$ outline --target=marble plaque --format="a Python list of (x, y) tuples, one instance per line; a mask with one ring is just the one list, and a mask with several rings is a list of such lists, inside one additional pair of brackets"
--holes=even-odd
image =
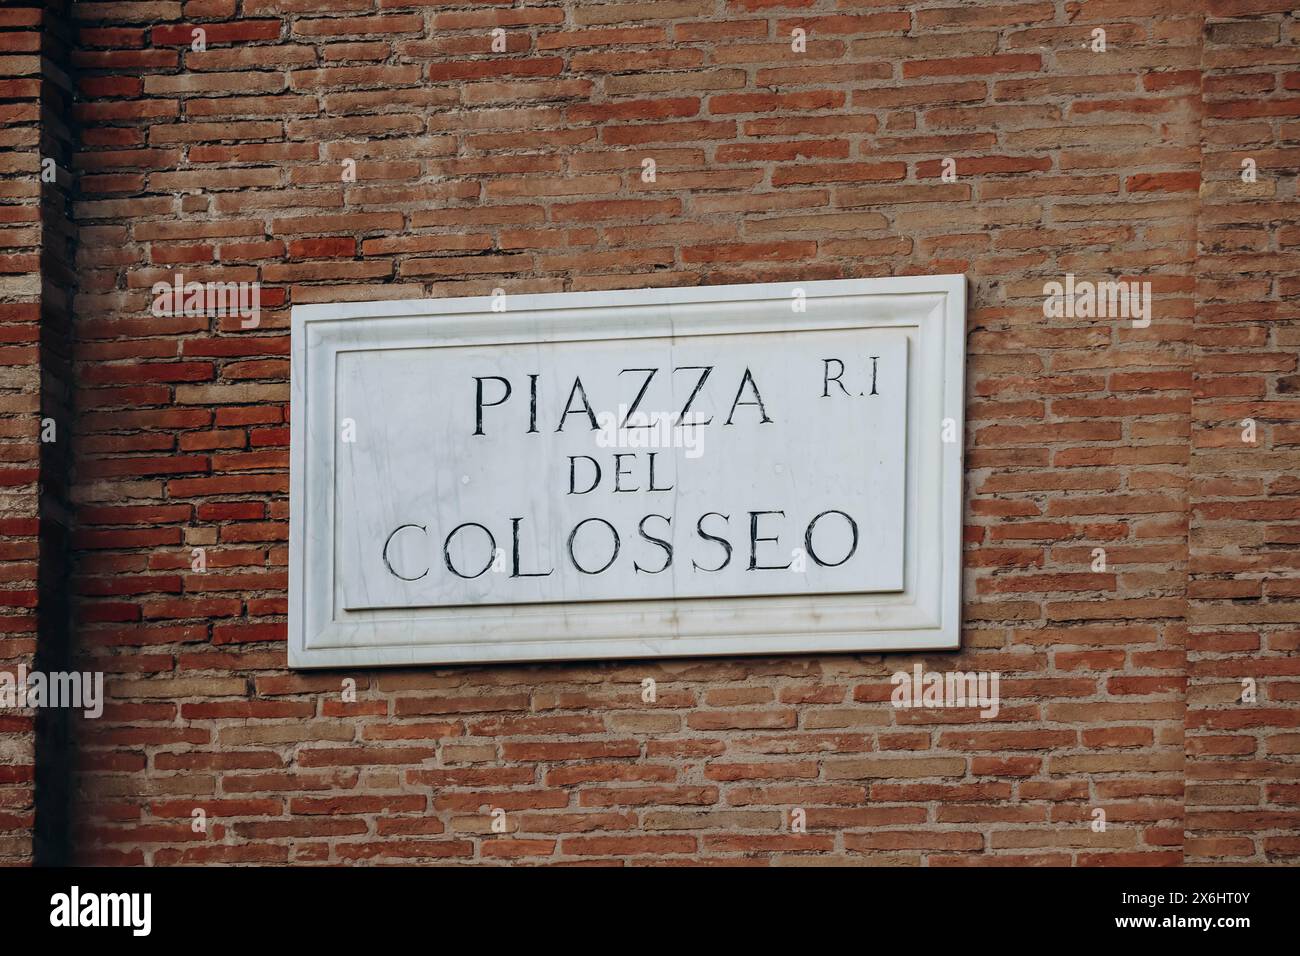
[(960, 275), (294, 307), (292, 325), (290, 664), (300, 667), (956, 647), (958, 639), (965, 285)]

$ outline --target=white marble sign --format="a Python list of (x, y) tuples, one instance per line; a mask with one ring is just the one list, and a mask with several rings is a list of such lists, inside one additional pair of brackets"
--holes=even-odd
[(962, 398), (965, 306), (963, 277), (943, 276), (295, 307), (293, 314), (290, 663), (297, 667), (956, 647), (959, 623)]

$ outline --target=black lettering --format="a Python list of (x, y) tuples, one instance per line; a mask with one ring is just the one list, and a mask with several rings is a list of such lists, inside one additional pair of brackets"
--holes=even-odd
[(544, 572), (520, 572), (520, 542), (519, 527), (523, 517), (515, 517), (511, 519), (512, 525), (513, 551), (513, 564), (512, 577), (541, 577), (548, 576), (553, 573), (554, 569)]
[(732, 547), (727, 539), (706, 533), (702, 527), (704, 519), (710, 516), (716, 516), (722, 518), (725, 522), (729, 522), (729, 516), (714, 512), (709, 512), (702, 515), (697, 522), (697, 533), (701, 538), (721, 544), (725, 550), (725, 559), (718, 567), (712, 569), (704, 568), (692, 559), (692, 564), (695, 569), (712, 573), (720, 571), (727, 567), (732, 557)]
[[(561, 432), (570, 414), (578, 414), (585, 411), (590, 423), (590, 430), (594, 431), (599, 430), (596, 417), (589, 402), (579, 377), (575, 377), (575, 381), (567, 401), (556, 432)], [(581, 395), (582, 409), (576, 409), (571, 406), (575, 395)]]
[[(582, 455), (569, 456), (570, 468), (570, 485), (569, 494), (585, 494), (590, 492), (596, 488), (599, 484), (601, 479), (601, 469), (599, 464), (593, 457)], [(583, 491), (576, 491), (575, 463), (579, 458), (591, 462), (595, 470), (595, 476), (589, 488)]]
[[(631, 371), (649, 373), (635, 398), (632, 406), (628, 409), (620, 428), (627, 428), (629, 419), (638, 409), (654, 376), (659, 369), (653, 368), (649, 369), (622, 369), (619, 374)], [(657, 419), (646, 425), (630, 426), (637, 428), (649, 428), (657, 425)]]
[[(467, 522), (459, 525), (448, 534), (444, 542), (444, 558), (445, 564), (449, 571), (464, 579), (473, 579), (479, 577), (491, 567), (496, 555), (496, 545), (495, 540), (489, 529), (479, 523)], [(468, 527), (475, 527), (483, 530), (488, 537), (489, 543), (489, 554), (488, 559), (483, 568), (475, 574), (469, 575), (462, 573), (454, 566), (450, 552), (452, 540), (461, 530)]]
[[(771, 419), (767, 415), (760, 393), (749, 369), (746, 368), (728, 417), (724, 425), (731, 425), (735, 410), (739, 405), (756, 406), (760, 409), (761, 423), (771, 423)], [(740, 398), (747, 382), (750, 386), (756, 400), (752, 401), (741, 402)]]
[[(473, 435), (484, 435), (483, 426), (483, 409), (503, 404), (511, 395), (511, 387), (509, 382), (506, 378), (498, 376), (475, 376), (476, 386), (476, 427)], [(488, 380), (495, 380), (505, 385), (505, 393), (498, 401), (485, 403), (483, 383)]]
[(669, 568), (672, 563), (673, 553), (673, 548), (670, 542), (647, 533), (644, 527), (645, 523), (651, 518), (658, 518), (664, 521), (671, 529), (671, 517), (655, 514), (649, 514), (642, 518), (637, 528), (643, 538), (661, 547), (665, 554), (664, 562), (661, 568), (655, 571), (648, 571), (634, 561), (634, 571), (655, 574), (660, 573)]
[(530, 384), (530, 416), (528, 433), (537, 433), (538, 429), (536, 424), (537, 416), (537, 400), (538, 382), (539, 374), (529, 374)]
[(665, 488), (660, 488), (655, 486), (655, 459), (658, 452), (649, 452), (649, 486), (647, 490), (650, 492), (662, 492), (674, 490), (672, 485)]
[(421, 531), (427, 533), (427, 527), (409, 523), (400, 526), (390, 533), (384, 544), (382, 555), (385, 566), (392, 575), (404, 581), (417, 581), (427, 575), (429, 571), (428, 566), (420, 575), (413, 577), (404, 576), (394, 569), (388, 555), (389, 547), (394, 537), (401, 531), (408, 528), (416, 528)]
[[(567, 545), (570, 558), (574, 567), (582, 573), (592, 575), (601, 573), (609, 568), (617, 557), (620, 549), (620, 540), (617, 531), (612, 524), (603, 519), (593, 517), (583, 520), (576, 525), (569, 536)], [(579, 530), (586, 524), (594, 521), (599, 522), (609, 528), (613, 538), (613, 551), (608, 561), (600, 568), (594, 571), (587, 570), (580, 565), (574, 552), (574, 543)]]
[[(823, 397), (829, 397), (829, 385), (832, 381), (839, 386), (845, 395), (849, 395), (848, 390), (840, 380), (845, 370), (844, 364), (840, 359), (831, 358), (829, 359), (823, 359), (824, 367), (823, 373), (824, 379)], [(837, 375), (829, 376), (830, 365), (833, 361), (838, 367)]]
[(792, 561), (783, 566), (766, 566), (757, 564), (756, 549), (757, 545), (760, 541), (767, 542), (777, 542), (780, 537), (759, 537), (758, 532), (758, 521), (760, 516), (767, 515), (780, 515), (784, 517), (784, 511), (750, 511), (750, 527), (751, 553), (748, 570), (762, 569), (767, 570), (789, 570)]
[(614, 455), (615, 475), (614, 492), (634, 492), (639, 490), (635, 488), (625, 489), (620, 487), (620, 478), (623, 476), (629, 476), (633, 473), (621, 471), (621, 458), (626, 457), (636, 458), (636, 453), (617, 453)]
[[(700, 392), (713, 369), (713, 366), (703, 367), (695, 367), (688, 366), (674, 368), (673, 372), (684, 370), (698, 370), (702, 373), (679, 415), (677, 423), (679, 427), (686, 422), (686, 417), (696, 397)], [(706, 421), (691, 423), (697, 425), (706, 425), (712, 423), (712, 417)]]

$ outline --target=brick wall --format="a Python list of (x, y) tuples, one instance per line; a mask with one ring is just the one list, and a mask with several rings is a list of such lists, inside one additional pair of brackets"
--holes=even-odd
[[(37, 645), (37, 573), (39, 549), (39, 432), (41, 377), (39, 342), (41, 299), (41, 191), (39, 150), (41, 131), (40, 11), (33, 9), (0, 9), (0, 536), (0, 669), (16, 675), (20, 666), (32, 667)], [(35, 720), (28, 710), (0, 709), (0, 865), (30, 864), (33, 854), (35, 758)]]
[[(1295, 860), (1300, 854), (1300, 629), (1300, 313), (1300, 204), (1297, 200), (1297, 169), (1300, 159), (1300, 23), (1285, 3), (1212, 4), (1205, 32), (1202, 202), (1198, 217), (1199, 277), (1193, 338), (1195, 348), (1190, 517), (1186, 833), (1188, 857), (1200, 860)], [(1238, 702), (1244, 678), (1256, 681), (1257, 704), (1247, 707)], [(1252, 159), (1258, 168), (1254, 184), (1241, 181), (1242, 164)], [(1246, 422), (1256, 423), (1254, 444), (1241, 442)], [(1238, 6), (1260, 15), (1231, 20)]]
[[(1296, 169), (1300, 148), (1300, 23), (1279, 0), (956, 3), (951, 0), (699, 0), (439, 4), (400, 0), (190, 0), (74, 4), (79, 102), (74, 450), (76, 639), (85, 665), (109, 671), (112, 700), (103, 719), (78, 726), (75, 858), (88, 863), (439, 861), (1066, 864), (1294, 861), (1297, 842), (1297, 456)], [(964, 642), (960, 654), (827, 656), (294, 673), (285, 670), (288, 306), (311, 302), (955, 272), (970, 275)], [(928, 668), (1000, 671), (1001, 713), (893, 710), (888, 675), (921, 659)], [(1151, 325), (1043, 316), (1043, 284), (1065, 276), (1150, 280), (1155, 298)], [(150, 315), (150, 286), (180, 271), (186, 279), (263, 282), (263, 321)], [(1257, 442), (1242, 443), (1236, 421), (1257, 419)], [(1240, 182), (1244, 155), (1257, 159), (1258, 182)], [(1257, 702), (1240, 702), (1242, 677), (1258, 681)], [(806, 810), (808, 833), (791, 833), (791, 809)], [(656, 703), (641, 702), (643, 678), (659, 682)], [(206, 548), (207, 572), (190, 570), (194, 547)]]
[[(0, 139), (0, 450), (0, 665), (7, 680), (19, 681), (22, 669), (57, 670), (65, 665), (69, 654), (69, 604), (67, 597), (70, 456), (71, 324), (75, 231), (70, 212), (74, 135), (67, 120), (74, 92), (67, 68), (71, 28), (64, 3), (16, 3), (0, 11), (0, 111), (5, 127)], [(66, 857), (68, 769), (66, 712), (12, 708), (6, 704), (0, 716), (0, 865)], [(34, 792), (45, 796), (38, 815)]]

